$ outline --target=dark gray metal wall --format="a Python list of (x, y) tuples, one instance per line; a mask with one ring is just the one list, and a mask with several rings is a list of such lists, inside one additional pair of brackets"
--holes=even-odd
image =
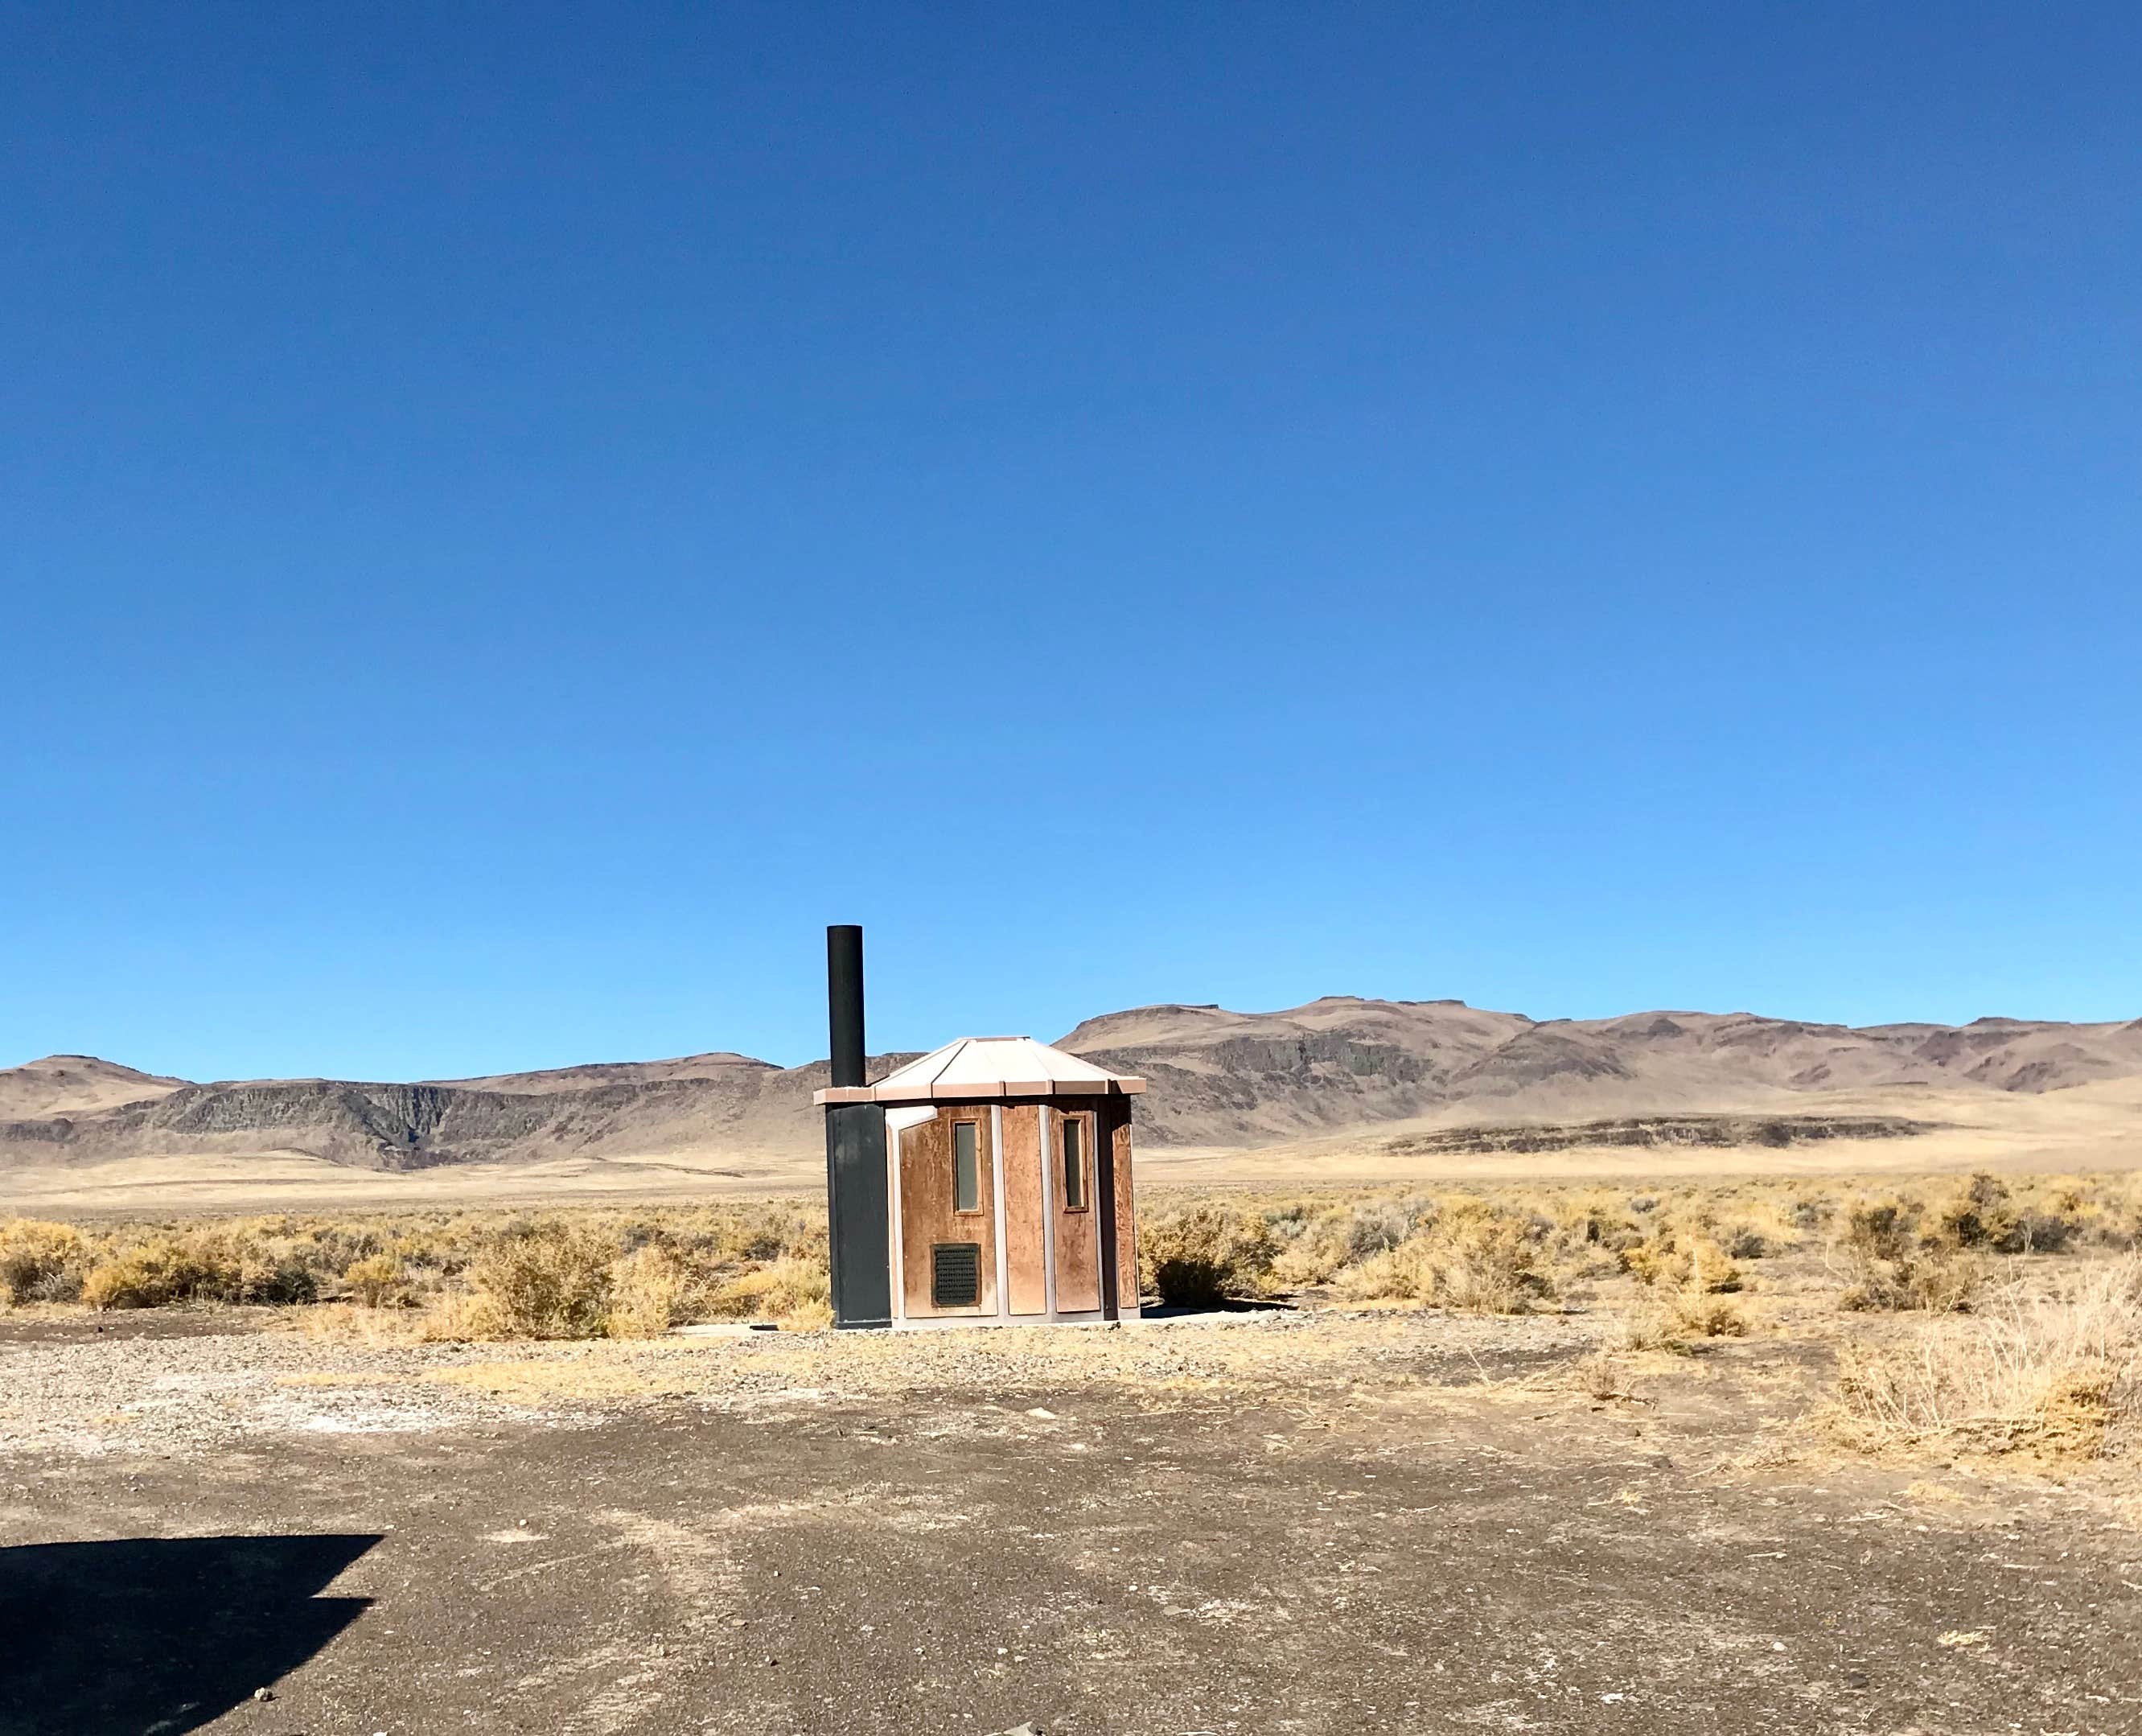
[(836, 1325), (842, 1328), (883, 1327), (891, 1325), (890, 1209), (885, 1112), (880, 1104), (865, 1103), (827, 1105), (827, 1127), (830, 1263)]

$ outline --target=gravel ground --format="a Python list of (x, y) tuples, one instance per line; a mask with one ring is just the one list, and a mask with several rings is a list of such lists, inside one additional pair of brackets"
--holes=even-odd
[(392, 1434), (511, 1422), (585, 1427), (632, 1403), (684, 1399), (719, 1411), (953, 1389), (983, 1396), (1075, 1382), (1162, 1394), (1217, 1388), (1286, 1391), (1304, 1398), (1358, 1385), (1467, 1382), (1567, 1357), (1590, 1343), (1597, 1328), (1589, 1321), (1549, 1315), (1512, 1321), (1415, 1314), (1357, 1317), (1252, 1312), (1126, 1326), (888, 1334), (767, 1334), (555, 1344), (380, 1344), (284, 1329), (287, 1318), (232, 1311), (178, 1318), (151, 1315), (0, 1325), (0, 1455), (188, 1455), (277, 1434)]
[(1363, 1729), (1945, 1736), (2142, 1733), (2142, 1538), (2105, 1501), (2051, 1478), (1834, 1460), (1794, 1432), (1821, 1373), (1802, 1347), (1755, 1340), (1616, 1378), (1634, 1391), (1602, 1398), (1580, 1365), (1598, 1328), (1588, 1319), (1247, 1315), (1103, 1331), (785, 1335), (545, 1346), (363, 1344), (230, 1313), (0, 1322), (0, 1736), (431, 1736), (452, 1730), (594, 1736), (1009, 1731), (1025, 1723), (1051, 1736), (1350, 1736)]

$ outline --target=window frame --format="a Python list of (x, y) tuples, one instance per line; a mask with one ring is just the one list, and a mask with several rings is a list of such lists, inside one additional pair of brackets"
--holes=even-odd
[[(980, 1160), (983, 1147), (980, 1134), (980, 1118), (970, 1115), (954, 1119), (950, 1124), (950, 1152), (952, 1209), (955, 1215), (980, 1215), (983, 1211)], [(961, 1127), (973, 1128), (974, 1202), (971, 1205), (960, 1204), (960, 1143), (959, 1131)]]
[[(1059, 1209), (1065, 1212), (1086, 1213), (1092, 1209), (1094, 1117), (1090, 1111), (1059, 1111), (1058, 1142)], [(1067, 1133), (1072, 1128), (1078, 1128), (1078, 1161), (1075, 1174), (1078, 1184), (1075, 1202), (1069, 1185), (1074, 1173), (1068, 1160), (1071, 1156)]]

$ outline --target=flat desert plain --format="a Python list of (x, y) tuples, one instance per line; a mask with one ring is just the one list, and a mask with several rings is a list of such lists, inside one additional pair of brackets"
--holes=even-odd
[(200, 1731), (281, 1736), (439, 1732), (1025, 1732), (1156, 1736), (1434, 1730), (1944, 1736), (2142, 1730), (2142, 1081), (2123, 1071), (2126, 1029), (1846, 1033), (1657, 1016), (1595, 1032), (1417, 1005), (1315, 1003), (1273, 1024), (1192, 1007), (1118, 1016), (1117, 1066), (1154, 1077), (1137, 1167), (1148, 1318), (1117, 1326), (829, 1332), (821, 1180), (807, 1109), (812, 1075), (728, 1056), (417, 1086), (293, 1080), (198, 1086), (62, 1056), (0, 1076), (1, 1188), (0, 1555), (0, 1736)]
[[(1691, 1180), (1729, 1176), (1924, 1175), (1985, 1169), (2006, 1174), (2116, 1171), (2142, 1168), (2142, 1081), (2123, 1080), (2031, 1096), (1940, 1086), (1821, 1093), (1780, 1105), (1775, 1099), (1707, 1103), (1700, 1111), (1486, 1124), (1493, 1133), (1549, 1134), (1546, 1147), (1488, 1144), (1476, 1106), (1253, 1145), (1141, 1144), (1137, 1173), (1152, 1185), (1364, 1185), (1393, 1183)], [(22, 1163), (0, 1170), (0, 1211), (61, 1215), (511, 1204), (802, 1194), (823, 1190), (822, 1155), (790, 1146), (567, 1152), (403, 1169), (367, 1168), (272, 1145), (272, 1135), (252, 1135), (239, 1150), (187, 1146), (72, 1165)], [(1626, 1143), (1626, 1122), (1672, 1123), (1648, 1142)], [(1871, 1123), (1916, 1130), (1870, 1137), (1831, 1130)], [(1762, 1142), (1760, 1130), (1783, 1125), (1779, 1143)]]

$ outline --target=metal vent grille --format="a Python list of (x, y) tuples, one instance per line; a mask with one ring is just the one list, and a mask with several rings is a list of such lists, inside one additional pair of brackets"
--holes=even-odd
[(980, 1304), (980, 1244), (973, 1243), (935, 1244), (932, 1249), (931, 1300), (937, 1308), (972, 1307)]

